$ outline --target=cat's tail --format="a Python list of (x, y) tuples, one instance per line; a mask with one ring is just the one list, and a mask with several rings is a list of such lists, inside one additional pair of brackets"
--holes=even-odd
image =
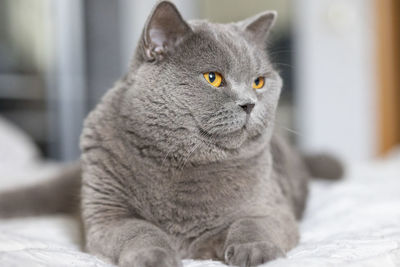
[(336, 180), (342, 178), (345, 172), (344, 167), (342, 162), (333, 156), (326, 154), (322, 154), (307, 155), (303, 156), (304, 161), (312, 177), (332, 180)]
[(53, 177), (45, 181), (35, 184), (2, 192), (0, 192), (0, 218), (5, 218), (40, 215), (59, 213), (76, 213), (79, 209), (81, 177), (81, 171), (79, 162), (72, 165), (67, 167), (66, 167)]

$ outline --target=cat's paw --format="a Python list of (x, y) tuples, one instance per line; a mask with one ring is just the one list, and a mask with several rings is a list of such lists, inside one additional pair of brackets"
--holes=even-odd
[(256, 266), (267, 262), (280, 257), (284, 257), (285, 255), (281, 249), (269, 242), (252, 242), (254, 243), (235, 244), (228, 246), (225, 251), (225, 259), (226, 263), (236, 266), (245, 267)]
[(182, 263), (178, 256), (174, 253), (168, 252), (167, 250), (160, 248), (146, 248), (140, 250), (134, 251), (130, 250), (128, 251), (126, 250), (121, 254), (119, 262), (119, 267), (182, 267)]

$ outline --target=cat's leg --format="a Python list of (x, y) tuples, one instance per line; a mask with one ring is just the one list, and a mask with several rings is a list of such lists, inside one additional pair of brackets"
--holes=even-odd
[(168, 235), (156, 226), (143, 220), (131, 218), (131, 219), (126, 218), (118, 220), (110, 220), (106, 223), (98, 224), (94, 224), (87, 230), (87, 248), (93, 254), (108, 258), (114, 263), (121, 267), (181, 267), (182, 263), (170, 240)]
[(256, 266), (285, 255), (285, 253), (297, 244), (299, 235), (297, 223), (294, 214), (287, 208), (282, 209), (278, 208), (267, 216), (255, 217), (247, 217), (239, 219), (231, 224), (228, 231), (224, 247), (224, 253), (225, 261), (229, 264), (237, 266)]

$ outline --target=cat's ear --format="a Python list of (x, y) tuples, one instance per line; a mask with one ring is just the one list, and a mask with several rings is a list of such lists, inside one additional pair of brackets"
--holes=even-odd
[(173, 3), (166, 1), (160, 1), (153, 10), (146, 23), (142, 37), (142, 39), (145, 57), (147, 61), (158, 61), (163, 59), (168, 54), (173, 52), (173, 51), (185, 37), (189, 35), (192, 31), (190, 27), (183, 18)]
[(251, 38), (256, 42), (264, 46), (265, 44), (271, 28), (274, 25), (277, 18), (277, 11), (266, 11), (239, 22), (238, 23), (239, 27)]

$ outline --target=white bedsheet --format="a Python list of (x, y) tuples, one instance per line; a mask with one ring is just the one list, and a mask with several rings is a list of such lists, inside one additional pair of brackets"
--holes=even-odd
[[(380, 266), (394, 267), (400, 266), (400, 154), (391, 156), (390, 159), (363, 164), (350, 166), (346, 179), (338, 182), (314, 181), (311, 186), (310, 196), (305, 216), (300, 225), (301, 237), (300, 244), (288, 254), (286, 258), (279, 259), (264, 265), (270, 267), (309, 267), (340, 266), (352, 267), (359, 266)], [(0, 266), (4, 267), (15, 266), (19, 267), (52, 266), (70, 266), (79, 267), (96, 266), (101, 267), (110, 265), (101, 261), (95, 257), (80, 251), (78, 225), (73, 219), (66, 216), (53, 216), (47, 217), (0, 220)], [(24, 182), (40, 179), (56, 171), (57, 167), (52, 164), (42, 164), (37, 162), (30, 164), (26, 161), (22, 163), (16, 158), (15, 164), (0, 165), (0, 188), (11, 187)], [(219, 262), (184, 260), (184, 267), (210, 267), (227, 266)], [(30, 149), (33, 156), (32, 146), (21, 149)], [(1, 138), (1, 120), (0, 122), (0, 140)]]

